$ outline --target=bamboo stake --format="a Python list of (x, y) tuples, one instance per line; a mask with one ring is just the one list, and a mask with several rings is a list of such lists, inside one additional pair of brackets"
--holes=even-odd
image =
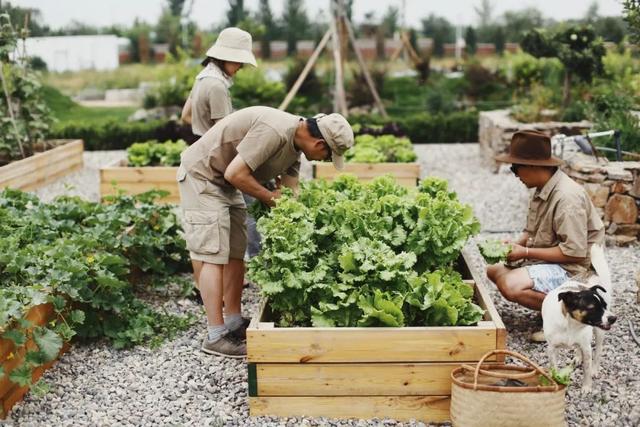
[(331, 21), (332, 45), (335, 67), (336, 71), (334, 105), (334, 110), (338, 110), (343, 116), (347, 117), (348, 113), (344, 88), (343, 72), (341, 60), (340, 45), (339, 36), (336, 25), (336, 18), (334, 17)]
[(5, 96), (8, 110), (9, 114), (14, 130), (15, 134), (19, 147), (22, 157), (25, 158), (25, 154), (21, 139), (20, 133), (17, 126), (16, 120), (11, 103), (10, 97), (6, 83), (4, 73), (4, 63), (0, 61), (0, 78)]
[(354, 32), (350, 22), (345, 19), (349, 37), (355, 52), (358, 62), (365, 77), (365, 79), (374, 98), (375, 103), (384, 119), (389, 117), (380, 98), (370, 74), (362, 57), (360, 50), (357, 48), (356, 43)]
[(321, 52), (326, 45), (332, 33), (329, 28), (321, 40), (312, 54), (304, 68), (298, 77), (296, 81), (278, 108), (280, 110), (285, 110), (298, 91), (311, 69), (314, 65)]

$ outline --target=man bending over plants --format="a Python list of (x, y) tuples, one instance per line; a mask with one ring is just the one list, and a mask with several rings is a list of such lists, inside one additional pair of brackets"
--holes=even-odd
[(306, 119), (269, 107), (256, 106), (243, 109), (230, 114), (217, 122), (196, 142), (183, 152), (177, 176), (184, 218), (185, 237), (199, 285), (208, 321), (208, 330), (201, 348), (206, 353), (238, 358), (246, 356), (245, 338), (248, 321), (241, 316), (241, 299), (245, 269), (243, 260), (247, 243), (246, 206), (241, 193), (249, 195), (269, 206), (274, 206), (281, 193), (279, 187), (272, 191), (259, 184), (280, 177), (283, 185), (293, 188), (297, 187), (301, 151), (310, 160), (332, 160), (337, 169), (343, 168), (343, 155), (354, 143), (353, 131), (345, 118), (338, 114), (320, 115)]
[[(511, 243), (511, 251), (507, 254), (507, 264), (500, 263), (489, 265), (486, 272), (489, 279), (496, 284), (501, 294), (507, 299), (531, 309), (540, 311), (545, 295), (573, 276), (587, 272), (591, 269), (590, 249), (593, 244), (604, 244), (604, 226), (585, 189), (557, 168), (563, 161), (551, 155), (551, 143), (549, 137), (538, 131), (523, 131), (513, 134), (508, 153), (496, 157), (497, 162), (512, 163), (511, 170), (527, 188), (535, 189), (530, 201), (525, 231), (517, 241)], [(531, 338), (535, 341), (544, 341), (543, 332), (535, 332)]]

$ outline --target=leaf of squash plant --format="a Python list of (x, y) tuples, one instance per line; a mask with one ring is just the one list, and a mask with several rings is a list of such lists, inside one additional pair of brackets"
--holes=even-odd
[(37, 327), (33, 332), (33, 337), (40, 350), (44, 355), (46, 362), (56, 359), (63, 344), (62, 339), (53, 331), (47, 328)]

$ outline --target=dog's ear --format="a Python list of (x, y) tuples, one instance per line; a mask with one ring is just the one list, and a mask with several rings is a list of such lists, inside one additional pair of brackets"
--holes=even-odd
[(591, 288), (591, 289), (593, 293), (597, 293), (598, 290), (603, 291), (601, 292), (605, 293), (607, 292), (605, 288), (599, 285), (596, 285)]
[(558, 301), (565, 302), (569, 301), (571, 298), (571, 294), (573, 294), (573, 292), (562, 292), (558, 294)]

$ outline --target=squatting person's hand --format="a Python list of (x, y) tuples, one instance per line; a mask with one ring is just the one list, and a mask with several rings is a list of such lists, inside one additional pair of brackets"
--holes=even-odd
[(512, 249), (507, 256), (507, 260), (511, 262), (526, 258), (527, 251), (526, 247), (523, 246), (515, 243), (511, 243), (512, 245)]

